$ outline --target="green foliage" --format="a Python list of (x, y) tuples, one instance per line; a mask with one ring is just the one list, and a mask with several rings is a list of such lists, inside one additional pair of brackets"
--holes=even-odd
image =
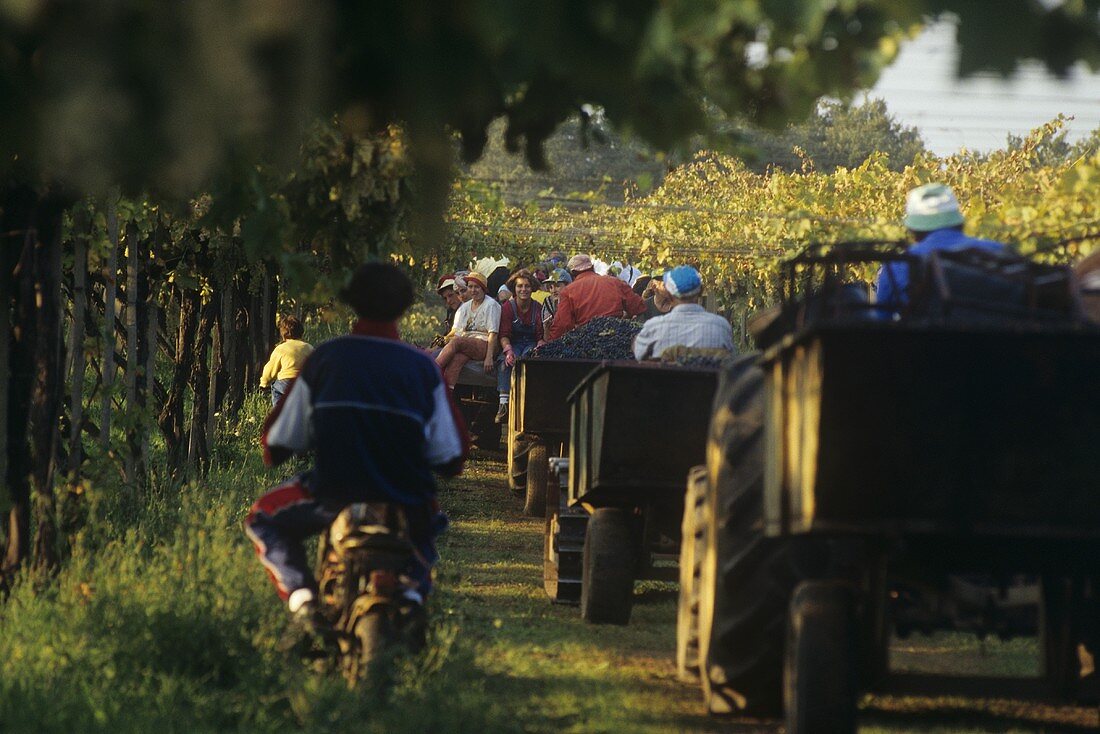
[(668, 166), (668, 157), (652, 150), (639, 140), (616, 132), (600, 110), (586, 117), (577, 116), (563, 122), (545, 142), (547, 170), (533, 171), (522, 154), (507, 152), (504, 139), (506, 120), (498, 119), (488, 129), (488, 141), (480, 159), (465, 168), (464, 173), (491, 186), (496, 184), (501, 196), (510, 203), (524, 203), (533, 199), (551, 200), (563, 196), (574, 198), (591, 192), (603, 201), (622, 201), (626, 192), (636, 187), (641, 192), (648, 192), (655, 182), (662, 180)]
[(277, 648), (287, 617), (244, 535), (241, 522), (251, 502), (283, 474), (262, 468), (256, 436), (267, 408), (266, 395), (252, 394), (236, 424), (226, 427), (215, 453), (216, 468), (204, 483), (157, 486), (138, 507), (116, 483), (92, 484), (84, 500), (91, 521), (74, 541), (71, 559), (47, 587), (23, 578), (0, 608), (0, 719), (6, 732), (200, 732), (255, 731), (476, 732), (508, 730), (508, 715), (489, 691), (470, 687), (471, 652), (454, 648), (457, 629), (444, 621), (435, 626), (428, 655), (396, 665), (391, 680), (351, 692), (334, 671), (316, 672), (306, 663)]
[[(1100, 151), (1100, 127), (1080, 140), (1071, 144), (1067, 138), (1067, 131), (1063, 129), (1044, 138), (1036, 144), (1030, 146), (1030, 153), (1041, 166), (1056, 166), (1074, 162), (1078, 159), (1091, 157)], [(1029, 144), (1028, 137), (1011, 134), (1007, 135), (1005, 148), (1009, 150), (1022, 150)], [(1067, 118), (1063, 115), (1059, 115), (1056, 121), (1063, 123)]]
[(443, 321), (446, 309), (435, 292), (424, 292), (421, 297), (402, 318), (399, 324), (399, 331), (403, 340), (412, 344), (425, 348), (429, 346), (435, 336), (446, 331)]
[(191, 197), (220, 174), (247, 183), (258, 161), (291, 161), (301, 134), (312, 119), (338, 113), (355, 133), (379, 132), (395, 121), (406, 123), (422, 166), (421, 195), (441, 205), (452, 154), (447, 131), (459, 131), (468, 161), (480, 155), (490, 121), (504, 115), (508, 149), (523, 150), (536, 169), (544, 163), (542, 141), (586, 103), (601, 105), (616, 124), (666, 150), (704, 128), (703, 100), (772, 128), (807, 115), (822, 95), (841, 96), (869, 85), (896, 53), (899, 39), (928, 18), (949, 11), (959, 17), (963, 72), (991, 68), (1009, 73), (1020, 58), (1040, 58), (1061, 74), (1077, 59), (1100, 65), (1100, 23), (1092, 3), (1016, 3), (997, 9), (995, 20), (984, 3), (852, 1), (839, 3), (708, 0), (605, 0), (589, 3), (410, 0), (396, 5), (288, 0), (277, 3), (175, 3), (169, 7), (130, 0), (99, 6), (43, 0), (5, 0), (0, 5), (0, 99), (0, 181), (13, 177), (32, 183), (65, 181), (83, 192), (101, 192), (119, 182), (131, 193), (145, 189)]
[(787, 171), (799, 171), (808, 166), (827, 173), (838, 167), (856, 168), (869, 158), (884, 153), (892, 170), (900, 171), (913, 162), (914, 158), (926, 151), (919, 132), (896, 121), (888, 112), (883, 100), (869, 100), (857, 106), (845, 102), (833, 101), (821, 104), (807, 120), (790, 126), (781, 132), (771, 132), (743, 124), (735, 125), (723, 137), (733, 140), (733, 146), (744, 150), (747, 167), (761, 174), (771, 167)]
[[(1062, 122), (1056, 120), (1030, 134), (1019, 148), (979, 157), (961, 155), (940, 159), (925, 153), (897, 171), (886, 154), (874, 154), (855, 168), (840, 168), (828, 173), (818, 171), (754, 173), (733, 157), (701, 152), (692, 162), (669, 173), (661, 187), (649, 195), (630, 199), (623, 205), (596, 205), (584, 210), (560, 205), (534, 212), (518, 207), (492, 207), (458, 189), (449, 216), (454, 227), (453, 252), (506, 253), (532, 262), (551, 248), (592, 252), (606, 260), (625, 258), (647, 271), (686, 262), (694, 263), (702, 270), (707, 289), (718, 294), (722, 306), (729, 314), (767, 304), (773, 297), (778, 263), (808, 243), (880, 238), (893, 240), (905, 237), (901, 222), (906, 192), (925, 181), (942, 180), (955, 188), (968, 221), (967, 230), (977, 235), (1006, 241), (1029, 253), (1073, 237), (1094, 238), (1100, 235), (1092, 208), (1097, 192), (1096, 157), (1044, 166), (1036, 159), (1035, 150), (1060, 130)], [(1091, 245), (1087, 242), (1057, 250), (1055, 255), (1071, 259)]]

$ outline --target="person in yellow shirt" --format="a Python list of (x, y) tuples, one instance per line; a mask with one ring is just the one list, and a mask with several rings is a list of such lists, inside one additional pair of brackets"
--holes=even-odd
[(297, 378), (306, 359), (313, 350), (311, 345), (301, 340), (303, 333), (303, 326), (300, 320), (293, 316), (284, 316), (279, 323), (279, 330), (283, 341), (275, 347), (261, 375), (260, 384), (261, 390), (270, 388), (272, 407), (276, 406), (281, 399), (289, 390), (293, 380)]

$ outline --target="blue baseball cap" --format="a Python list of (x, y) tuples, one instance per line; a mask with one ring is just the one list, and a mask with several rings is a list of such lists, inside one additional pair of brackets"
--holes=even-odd
[(684, 265), (673, 268), (664, 274), (663, 281), (669, 294), (677, 298), (696, 296), (701, 292), (702, 284), (701, 277), (698, 271), (690, 266)]

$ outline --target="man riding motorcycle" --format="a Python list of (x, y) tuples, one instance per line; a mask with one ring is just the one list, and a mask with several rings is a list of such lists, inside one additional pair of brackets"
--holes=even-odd
[(266, 419), (263, 440), (265, 464), (276, 467), (296, 453), (315, 451), (315, 467), (271, 489), (257, 500), (245, 522), (246, 532), (291, 614), (306, 630), (324, 634), (324, 621), (318, 613), (318, 589), (303, 547), (304, 540), (325, 530), (345, 506), (358, 502), (390, 502), (406, 514), (410, 539), (416, 550), (403, 574), (405, 604), (421, 607), (431, 588), (431, 569), (436, 560), (435, 539), (447, 523), (437, 503), (433, 470), (448, 477), (460, 473), (468, 450), (468, 437), (437, 366), (428, 354), (399, 340), (396, 321), (414, 301), (413, 285), (398, 268), (381, 262), (361, 265), (340, 295), (359, 316), (350, 334), (321, 343), (308, 358), (291, 390)]

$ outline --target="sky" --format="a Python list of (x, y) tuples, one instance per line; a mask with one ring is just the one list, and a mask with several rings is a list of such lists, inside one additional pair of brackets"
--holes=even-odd
[(1075, 141), (1100, 125), (1100, 74), (1091, 73), (1082, 65), (1063, 80), (1053, 76), (1039, 63), (1024, 62), (1013, 77), (1004, 79), (994, 74), (982, 74), (964, 79), (956, 78), (957, 53), (954, 24), (947, 22), (932, 24), (918, 37), (904, 44), (895, 62), (882, 73), (878, 82), (866, 95), (885, 100), (889, 111), (899, 122), (919, 129), (927, 147), (938, 155), (947, 155), (964, 147), (971, 150), (984, 151), (1003, 147), (1008, 133), (1023, 134), (1062, 113), (1076, 117), (1067, 126), (1069, 141)]

